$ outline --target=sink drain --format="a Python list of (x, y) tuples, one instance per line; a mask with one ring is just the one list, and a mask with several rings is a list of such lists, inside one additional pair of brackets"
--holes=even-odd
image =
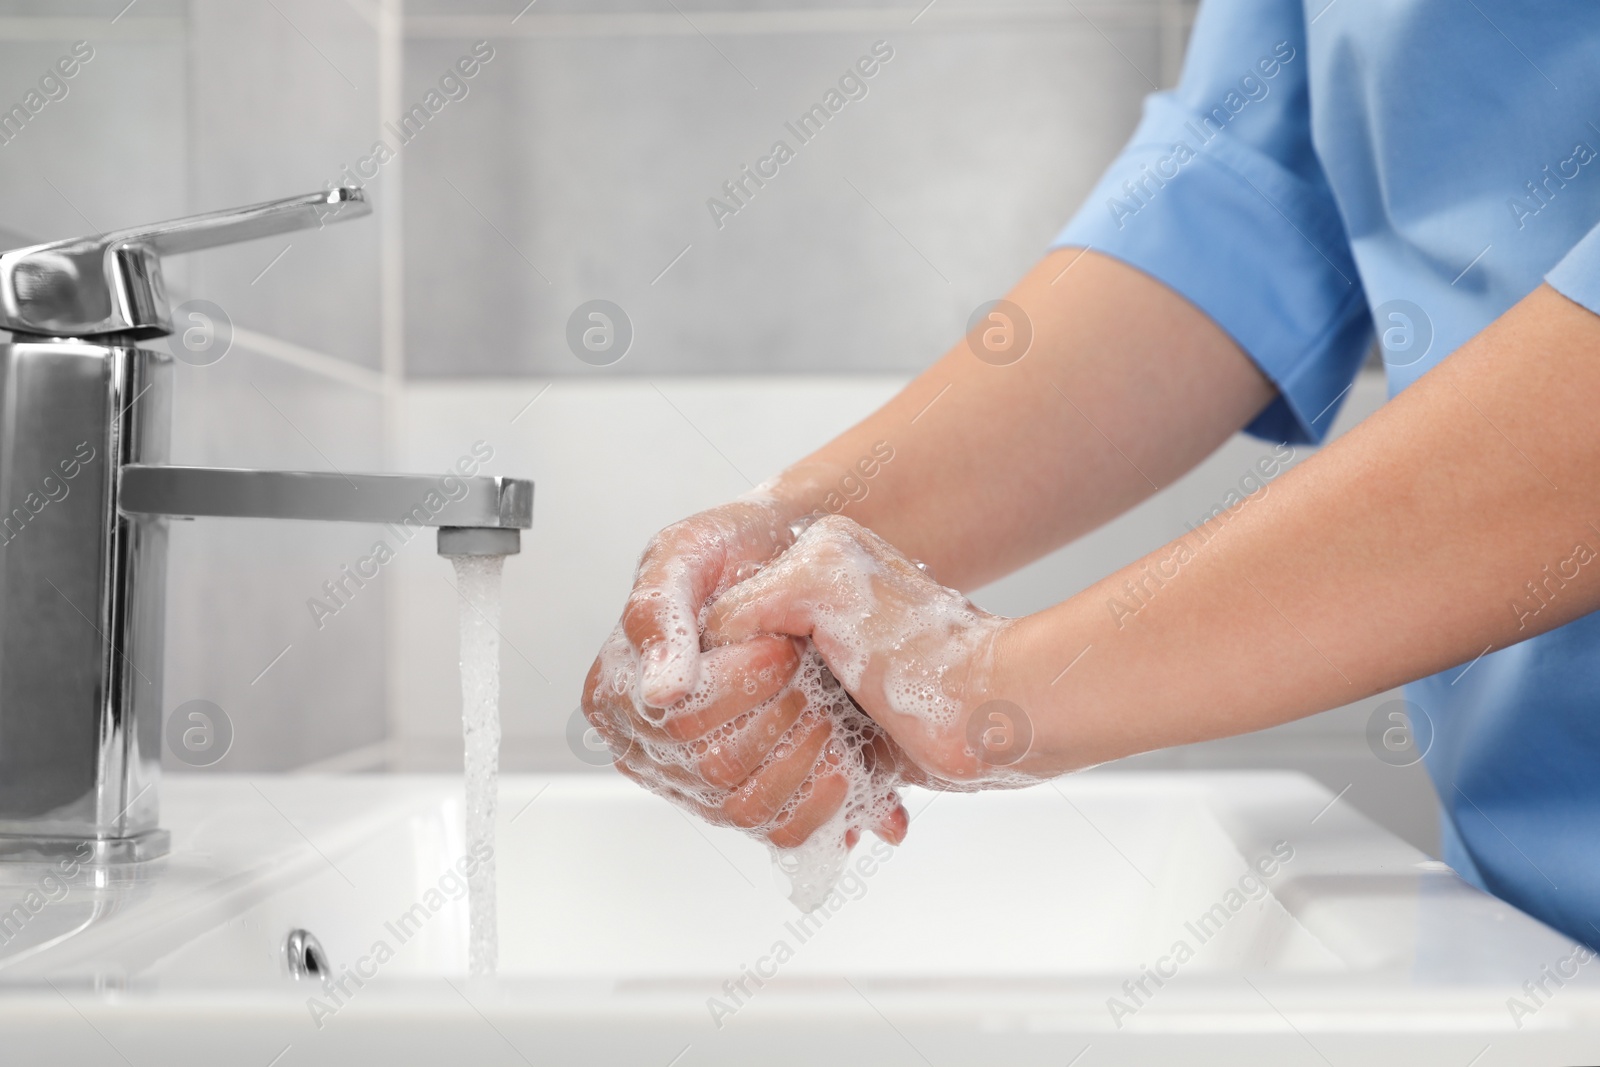
[(326, 979), (331, 973), (326, 954), (317, 938), (306, 929), (293, 929), (288, 935), (285, 942), (285, 952), (290, 976), (297, 980), (312, 978), (320, 981)]

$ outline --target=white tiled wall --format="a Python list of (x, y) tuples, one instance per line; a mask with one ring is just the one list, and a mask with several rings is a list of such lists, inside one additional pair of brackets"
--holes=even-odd
[[(537, 479), (536, 527), (507, 572), (505, 679), (508, 766), (572, 766), (563, 735), (594, 650), (615, 619), (638, 549), (660, 525), (739, 491), (874, 407), (1031, 263), (1132, 127), (1143, 92), (1174, 79), (1192, 5), (1188, 0), (1045, 2), (758, 0), (407, 0), (0, 0), (0, 105), (19, 99), (72, 40), (91, 40), (96, 57), (0, 157), (0, 235), (16, 242), (88, 232), (315, 189), (396, 137), (381, 125), (421, 100), (474, 41), (489, 40), (496, 57), (365, 185), (378, 208), (374, 219), (171, 261), (171, 288), (220, 303), (244, 331), (230, 356), (210, 368), (179, 367), (173, 458), (180, 462), (328, 469), (443, 469), (479, 438), (495, 445), (494, 471)], [(168, 707), (199, 696), (219, 702), (236, 722), (236, 747), (217, 769), (458, 765), (454, 606), (448, 567), (420, 537), (347, 608), (318, 628), (305, 603), (374, 537), (364, 528), (204, 521), (174, 529), (169, 621)], [(1436, 834), (1425, 779), (1374, 760), (1361, 737), (1367, 708), (1356, 706), (1247, 738), (1143, 756), (1136, 765), (1300, 766), (1421, 844)], [(1248, 468), (1256, 447), (1240, 439), (1192, 476), (1123, 520), (977, 596), (990, 609), (1017, 615), (1064, 596), (1178, 532)], [(705, 201), (774, 140), (878, 39), (896, 51), (868, 88), (719, 230)], [(574, 306), (596, 296), (617, 301), (635, 321), (636, 345), (619, 365), (597, 371), (567, 352), (563, 327)], [(1351, 409), (1374, 405), (1381, 388), (1364, 378)]]

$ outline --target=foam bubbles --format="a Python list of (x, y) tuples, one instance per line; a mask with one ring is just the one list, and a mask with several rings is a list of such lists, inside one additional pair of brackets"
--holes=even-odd
[[(820, 792), (844, 797), (837, 811), (795, 848), (774, 849), (776, 865), (790, 878), (792, 902), (808, 911), (825, 901), (844, 869), (850, 838), (888, 823), (898, 807), (896, 745), (849, 695), (854, 693), (901, 734), (898, 716), (936, 738), (962, 735), (958, 724), (972, 678), (988, 678), (993, 640), (1006, 621), (983, 612), (863, 527), (836, 515), (793, 526), (782, 525), (759, 492), (751, 498), (668, 528), (645, 553), (654, 563), (629, 605), (669, 617), (660, 641), (636, 656), (620, 628), (602, 650), (600, 684), (632, 707), (605, 712), (610, 722), (644, 724), (618, 757), (619, 765), (647, 788), (714, 822), (735, 825), (762, 840), (781, 830)], [(704, 626), (712, 604), (731, 587), (744, 583), (801, 595), (815, 641), (805, 640), (798, 669), (782, 690), (759, 706), (687, 740), (686, 718), (706, 712), (738, 683), (750, 695), (771, 687), (771, 674), (723, 678), (710, 668)], [(765, 772), (790, 757), (825, 727), (830, 735), (796, 790), (773, 811), (751, 793)], [(711, 786), (701, 768), (745, 767), (739, 754), (764, 750), (768, 756), (745, 782), (728, 789)], [(978, 766), (967, 752), (968, 767), (945, 775), (952, 787), (969, 788), (1017, 773)], [(643, 691), (685, 695), (668, 708), (651, 707)], [(720, 576), (714, 591), (697, 586), (691, 576), (711, 572)], [(805, 707), (792, 722), (777, 710), (792, 706), (797, 692)]]
[[(898, 806), (893, 768), (874, 758), (871, 748), (882, 739), (882, 729), (857, 707), (808, 640), (796, 671), (787, 684), (769, 700), (696, 737), (679, 742), (662, 730), (637, 735), (623, 763), (647, 788), (716, 822), (733, 823), (723, 812), (739, 788), (723, 789), (706, 784), (700, 773), (702, 762), (718, 753), (749, 748), (753, 731), (778, 729), (769, 712), (798, 691), (805, 699), (805, 710), (766, 747), (768, 754), (754, 776), (792, 756), (817, 727), (826, 724), (831, 734), (798, 788), (775, 810), (758, 821), (743, 818), (738, 828), (763, 840), (794, 817), (825, 780), (839, 779), (845, 798), (836, 812), (797, 848), (773, 849), (775, 863), (791, 882), (790, 901), (807, 912), (820, 905), (841, 876), (848, 854), (847, 835), (869, 831), (887, 819)], [(615, 693), (631, 692), (636, 711), (647, 708), (637, 690), (638, 667), (619, 631), (601, 651), (606, 665), (604, 683)], [(723, 691), (706, 683), (669, 710), (669, 720), (706, 709)], [(764, 668), (767, 680), (775, 668)]]
[(885, 821), (898, 805), (892, 768), (878, 766), (868, 750), (883, 731), (855, 705), (808, 640), (793, 685), (805, 693), (809, 707), (833, 718), (833, 735), (806, 782), (786, 806), (789, 815), (807, 795), (818, 777), (837, 773), (847, 784), (844, 802), (833, 816), (797, 848), (773, 849), (775, 861), (791, 883), (790, 901), (807, 913), (820, 905), (836, 885), (848, 858), (847, 836), (851, 830), (861, 834)]

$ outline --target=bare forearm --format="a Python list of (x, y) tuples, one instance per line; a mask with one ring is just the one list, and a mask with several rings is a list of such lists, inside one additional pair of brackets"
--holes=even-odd
[(1012, 634), (1013, 696), (1042, 722), (1040, 758), (1066, 769), (1152, 748), (1247, 731), (1333, 707), (1513, 644), (1600, 607), (1600, 437), (1593, 414), (1600, 406), (1600, 318), (1543, 287), (1362, 425), (1275, 483), (1271, 496), (1196, 530), (1049, 612), (1022, 621)]
[[(785, 473), (775, 489), (795, 511), (834, 510), (855, 519), (915, 558), (927, 561), (945, 584), (968, 589), (992, 580), (1106, 522), (1189, 470), (1266, 405), (1273, 391), (1249, 359), (1209, 318), (1154, 279), (1098, 253), (1064, 249), (1044, 258), (1006, 298), (1023, 308), (1034, 335), (1025, 357), (998, 367), (977, 358), (965, 338), (876, 413)], [(882, 463), (885, 445), (894, 457)]]

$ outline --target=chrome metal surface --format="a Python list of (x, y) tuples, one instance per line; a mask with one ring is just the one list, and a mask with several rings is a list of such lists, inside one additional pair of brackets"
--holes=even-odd
[(95, 863), (141, 862), (166, 853), (170, 838), (157, 824), (162, 723), (167, 521), (170, 517), (230, 517), (371, 522), (420, 527), (484, 527), (504, 541), (531, 525), (533, 483), (512, 478), (285, 472), (167, 466), (172, 380), (172, 357), (123, 343), (169, 332), (159, 257), (321, 224), (369, 211), (358, 189), (322, 193), (0, 254), (0, 326), (18, 335), (0, 348), (0, 861), (87, 852)]
[(520, 553), (520, 531), (516, 529), (494, 528), (466, 528), (450, 526), (440, 528), (437, 537), (438, 553), (443, 556), (502, 556)]
[(197, 467), (128, 465), (123, 470), (118, 504), (125, 513), (179, 517), (223, 517), (365, 522), (430, 527), (530, 528), (532, 520), (533, 484), (527, 480), (499, 477), (418, 476), (269, 471)]
[(113, 507), (118, 470), (124, 462), (159, 462), (167, 457), (171, 358), (163, 353), (67, 342), (0, 345), (0, 834), (126, 839), (156, 828), (159, 758), (166, 540), (165, 524), (120, 518)]
[(326, 980), (332, 974), (326, 953), (317, 938), (307, 930), (298, 928), (290, 931), (285, 942), (285, 955), (290, 975), (297, 980), (309, 979)]
[(0, 255), (0, 328), (16, 333), (49, 337), (86, 338), (112, 334), (140, 339), (171, 333), (169, 310), (159, 258), (328, 224), (371, 213), (362, 190), (342, 186), (321, 192), (132, 228), (16, 249)]

